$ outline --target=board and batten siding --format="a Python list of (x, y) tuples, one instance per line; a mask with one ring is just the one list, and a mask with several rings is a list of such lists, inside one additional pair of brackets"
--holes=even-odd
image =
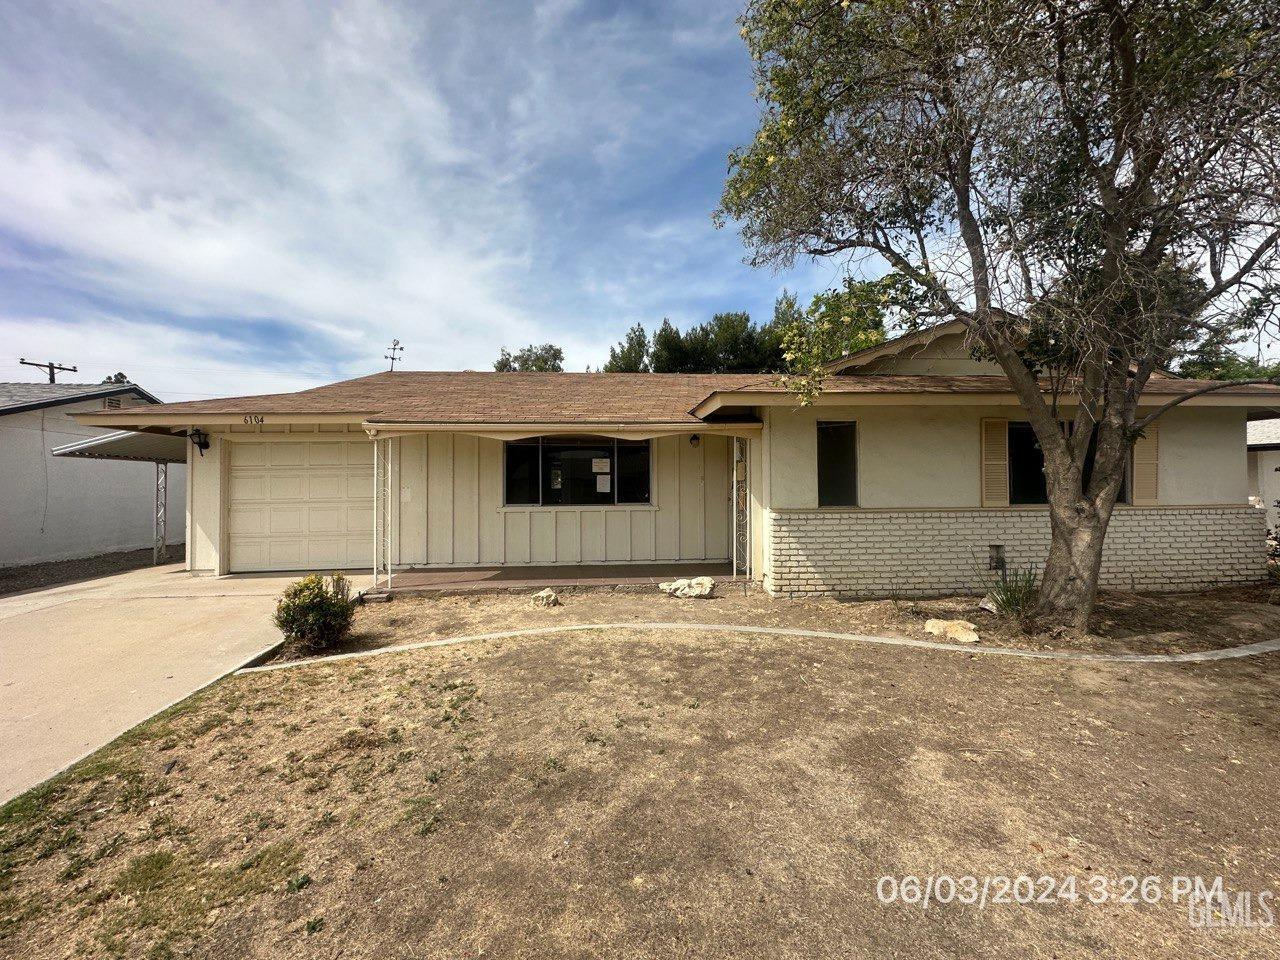
[(687, 434), (653, 439), (650, 505), (559, 507), (504, 506), (504, 448), (501, 440), (444, 432), (399, 438), (395, 461), (400, 497), (396, 554), (400, 565), (442, 566), (579, 564), (711, 560), (728, 560), (731, 548), (730, 483), (730, 438), (704, 434), (698, 447), (691, 446)]

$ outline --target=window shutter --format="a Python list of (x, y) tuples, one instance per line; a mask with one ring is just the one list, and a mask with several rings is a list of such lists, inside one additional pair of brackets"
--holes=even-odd
[(1155, 505), (1158, 500), (1158, 484), (1159, 480), (1158, 461), (1158, 424), (1152, 423), (1145, 428), (1144, 435), (1136, 440), (1133, 446), (1132, 489), (1131, 500), (1134, 505), (1145, 506)]
[(1004, 419), (983, 419), (981, 425), (981, 502), (984, 507), (1009, 506), (1008, 421)]

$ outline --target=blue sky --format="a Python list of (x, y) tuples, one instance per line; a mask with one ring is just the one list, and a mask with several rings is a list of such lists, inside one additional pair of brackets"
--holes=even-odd
[(0, 4), (0, 358), (0, 379), (38, 379), (18, 356), (79, 365), (81, 373), (64, 379), (97, 380), (119, 368), (166, 399), (287, 390), (375, 371), (392, 336), (404, 342), (406, 367), (422, 369), (488, 368), (500, 348), (548, 340), (564, 346), (570, 370), (603, 362), (610, 344), (637, 320), (651, 327), (667, 316), (683, 327), (723, 310), (747, 310), (763, 321), (784, 285), (806, 296), (837, 281), (838, 264), (802, 264), (785, 275), (747, 268), (737, 231), (711, 226), (729, 150), (750, 140), (757, 116), (750, 66), (736, 25), (739, 3), (683, 2), (402, 3), (383, 0), (324, 2), (61, 2)]

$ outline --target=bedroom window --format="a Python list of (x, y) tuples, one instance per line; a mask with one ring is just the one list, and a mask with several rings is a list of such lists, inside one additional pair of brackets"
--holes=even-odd
[(505, 443), (505, 501), (507, 505), (562, 506), (602, 506), (618, 504), (648, 504), (650, 500), (650, 442), (597, 437), (539, 437)]
[(835, 506), (857, 506), (856, 423), (844, 421), (818, 421), (817, 427), (818, 503), (820, 507)]
[[(1008, 426), (1009, 503), (1013, 505), (1048, 504), (1047, 487), (1044, 472), (1044, 455), (1030, 423), (1011, 421)], [(1092, 473), (1096, 449), (1096, 432), (1086, 452), (1083, 473), (1083, 484), (1087, 486)], [(1117, 498), (1118, 503), (1127, 503), (1129, 482), (1126, 469), (1126, 475)], [(1068, 434), (1071, 430), (1071, 423), (1064, 423), (1063, 428)]]

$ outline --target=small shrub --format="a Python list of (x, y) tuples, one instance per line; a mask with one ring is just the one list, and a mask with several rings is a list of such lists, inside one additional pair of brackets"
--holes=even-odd
[(288, 640), (305, 651), (322, 651), (336, 646), (348, 633), (354, 616), (355, 604), (350, 595), (350, 584), (342, 574), (335, 574), (329, 578), (316, 574), (304, 578), (290, 585), (277, 603), (275, 622)]
[(991, 591), (991, 598), (998, 610), (1003, 615), (1026, 619), (1034, 612), (1038, 599), (1038, 575), (1034, 566), (1012, 572), (1006, 571), (1000, 580)]

